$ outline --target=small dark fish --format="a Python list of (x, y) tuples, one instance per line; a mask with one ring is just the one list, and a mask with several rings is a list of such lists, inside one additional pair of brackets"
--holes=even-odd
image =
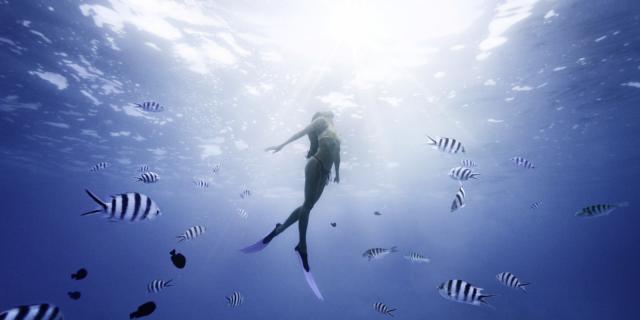
[(185, 267), (186, 263), (186, 257), (180, 253), (177, 253), (175, 249), (170, 252), (171, 256), (171, 260), (172, 262), (177, 268), (182, 269)]
[(88, 273), (86, 269), (85, 268), (81, 268), (75, 273), (71, 275), (71, 278), (77, 280), (81, 280), (87, 277)]
[(376, 211), (375, 210), (374, 215), (379, 216), (383, 214), (378, 211)]
[(336, 227), (337, 225), (337, 223), (333, 222), (332, 222), (329, 224), (333, 227)]
[(139, 306), (137, 310), (134, 312), (130, 313), (130, 319), (139, 318), (150, 315), (151, 314), (155, 311), (156, 307), (156, 305), (153, 301), (149, 301)]
[(74, 291), (72, 292), (68, 292), (68, 294), (71, 299), (76, 300), (80, 299), (81, 295), (82, 294), (78, 291)]

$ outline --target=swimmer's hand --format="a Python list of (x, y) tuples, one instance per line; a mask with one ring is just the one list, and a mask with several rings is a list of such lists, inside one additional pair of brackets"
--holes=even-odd
[(284, 146), (281, 145), (277, 146), (272, 146), (265, 149), (265, 151), (273, 151), (273, 153), (276, 153), (280, 151), (283, 147)]
[(339, 176), (335, 176), (334, 179), (334, 183), (339, 183), (340, 181), (340, 177)]

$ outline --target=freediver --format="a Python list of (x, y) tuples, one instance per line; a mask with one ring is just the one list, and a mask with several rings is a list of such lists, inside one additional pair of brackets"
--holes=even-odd
[(298, 221), (299, 233), (299, 243), (294, 247), (303, 265), (306, 280), (316, 296), (323, 301), (323, 298), (311, 274), (308, 261), (306, 235), (310, 212), (322, 194), (325, 186), (329, 181), (332, 166), (335, 166), (335, 174), (334, 183), (340, 183), (340, 140), (336, 132), (333, 120), (334, 116), (331, 111), (315, 112), (310, 124), (280, 145), (269, 147), (265, 151), (279, 152), (288, 144), (306, 135), (310, 138), (310, 148), (307, 156), (308, 160), (305, 169), (304, 203), (293, 211), (282, 224), (278, 223), (271, 233), (253, 245), (241, 250), (246, 253), (256, 252), (265, 248), (272, 239), (284, 231), (294, 223)]

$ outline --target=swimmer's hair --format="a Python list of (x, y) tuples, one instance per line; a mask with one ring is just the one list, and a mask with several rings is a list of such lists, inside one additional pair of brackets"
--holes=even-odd
[(334, 116), (333, 112), (329, 111), (318, 111), (320, 112), (316, 112), (312, 117), (312, 121), (320, 117), (324, 117), (326, 118), (333, 119), (334, 117)]

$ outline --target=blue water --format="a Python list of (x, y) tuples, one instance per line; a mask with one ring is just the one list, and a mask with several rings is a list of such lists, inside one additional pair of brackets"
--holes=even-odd
[[(148, 319), (383, 319), (371, 306), (378, 301), (396, 309), (396, 319), (635, 319), (640, 251), (638, 204), (640, 96), (640, 3), (636, 1), (451, 1), (451, 8), (436, 1), (355, 2), (345, 10), (340, 1), (36, 1), (0, 0), (0, 192), (2, 196), (0, 231), (0, 312), (14, 306), (48, 302), (58, 305), (68, 319), (125, 319), (143, 302), (154, 300), (159, 308)], [(326, 301), (317, 300), (307, 286), (293, 250), (298, 238), (295, 224), (261, 252), (247, 256), (238, 250), (260, 239), (302, 202), (307, 138), (302, 138), (275, 155), (263, 151), (304, 128), (317, 110), (333, 110), (342, 143), (341, 184), (330, 184), (311, 214), (308, 237), (310, 265)], [(137, 191), (153, 197), (164, 213), (154, 221), (112, 224), (100, 216), (79, 216), (97, 205), (83, 192), (86, 187), (105, 199), (114, 194)], [(451, 302), (438, 295), (437, 286), (448, 279), (462, 279), (484, 288), (494, 309)], [(466, 206), (453, 213), (448, 212), (459, 185), (446, 174), (464, 158), (477, 162), (480, 180), (465, 182)], [(426, 145), (426, 135), (459, 138), (467, 154), (445, 154)], [(593, 219), (576, 218), (575, 212), (590, 204), (627, 202), (632, 205)], [(526, 293), (500, 285), (494, 276), (507, 270), (530, 283)], [(159, 183), (144, 185), (132, 178), (143, 163), (161, 176)], [(399, 252), (371, 262), (361, 256), (367, 248), (397, 246)], [(207, 233), (192, 241), (177, 244), (176, 237), (194, 224), (207, 226)], [(175, 286), (155, 294), (146, 293), (146, 285), (153, 279), (173, 279)], [(143, 113), (131, 106), (142, 101), (157, 101), (168, 108), (162, 113)], [(168, 259), (173, 248), (188, 258), (187, 268), (178, 271)], [(432, 259), (429, 264), (412, 264), (401, 257), (414, 250)], [(239, 308), (229, 308), (224, 298), (237, 290), (246, 298)], [(537, 169), (518, 168), (508, 159), (520, 155), (535, 163)], [(72, 281), (69, 275), (84, 266), (90, 272), (86, 280)], [(94, 174), (88, 168), (104, 160), (112, 165)], [(193, 178), (210, 181), (210, 188), (196, 188)], [(68, 290), (83, 293), (79, 301), (69, 299)], [(253, 194), (245, 200), (238, 195), (246, 186)], [(239, 207), (248, 211), (246, 220), (237, 214)], [(539, 209), (529, 208), (534, 201), (543, 201)], [(211, 169), (221, 163), (216, 176)]]

